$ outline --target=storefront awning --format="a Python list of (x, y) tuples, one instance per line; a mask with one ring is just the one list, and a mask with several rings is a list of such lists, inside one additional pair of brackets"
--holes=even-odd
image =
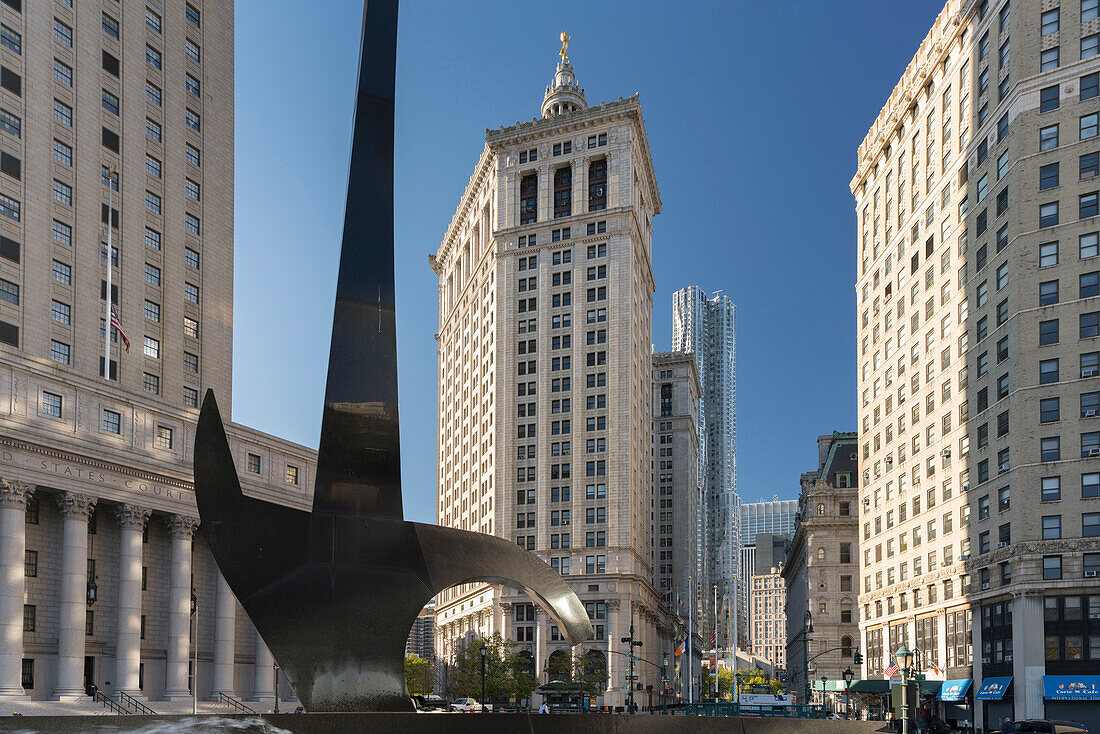
[(1002, 700), (1012, 680), (1012, 676), (994, 677), (984, 679), (980, 688), (975, 696), (977, 700), (990, 701), (997, 701)]
[(1100, 675), (1066, 675), (1054, 676), (1048, 675), (1043, 677), (1044, 698), (1048, 700), (1063, 701), (1100, 701)]
[(971, 678), (963, 680), (949, 680), (943, 681), (937, 699), (946, 702), (957, 702), (964, 701), (972, 682)]
[(917, 680), (920, 695), (925, 696), (938, 696), (941, 690), (942, 681), (934, 680)]
[(872, 680), (857, 680), (852, 682), (849, 690), (853, 693), (890, 693), (890, 680)]

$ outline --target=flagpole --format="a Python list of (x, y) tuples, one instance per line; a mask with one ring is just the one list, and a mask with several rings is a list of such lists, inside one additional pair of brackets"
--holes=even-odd
[(717, 704), (719, 691), (717, 670), (718, 666), (718, 640), (717, 636), (718, 624), (717, 585), (714, 585), (714, 637), (713, 641), (714, 649), (714, 662), (712, 670), (714, 677), (714, 683), (715, 701)]
[(688, 674), (687, 678), (688, 684), (688, 692), (689, 704), (693, 703), (693, 682), (692, 659), (693, 637), (693, 623), (695, 600), (693, 590), (693, 578), (689, 575), (689, 619), (687, 647), (688, 659)]
[(110, 167), (107, 172), (108, 198), (107, 227), (108, 225), (107, 241), (106, 266), (107, 274), (106, 278), (104, 348), (104, 360), (103, 375), (104, 379), (109, 381), (110, 349), (110, 339), (112, 331), (111, 314), (112, 268), (112, 221), (114, 168)]

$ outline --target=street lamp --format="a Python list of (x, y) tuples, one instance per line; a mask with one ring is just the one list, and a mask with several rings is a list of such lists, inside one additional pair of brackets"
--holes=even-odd
[(193, 643), (192, 680), (193, 706), (192, 715), (197, 714), (197, 659), (198, 637), (199, 633), (198, 626), (198, 614), (197, 597), (192, 589), (190, 603), (191, 601), (190, 613), (193, 618), (194, 624)]
[(901, 734), (908, 734), (909, 729), (908, 724), (908, 696), (909, 692), (908, 687), (908, 680), (909, 668), (913, 658), (913, 654), (903, 643), (894, 654), (895, 660), (901, 672), (903, 689), (902, 696), (902, 709)]
[(854, 676), (853, 672), (850, 667), (844, 671), (843, 676), (845, 683), (845, 706), (846, 718), (850, 719), (850, 697), (849, 688)]
[(805, 704), (809, 704), (811, 697), (811, 691), (809, 661), (809, 635), (813, 633), (812, 616), (811, 612), (807, 610), (804, 616), (803, 645), (804, 649), (804, 656), (803, 660), (804, 666), (803, 676), (804, 680), (805, 696)]
[(826, 707), (826, 684), (828, 679), (826, 675), (821, 677), (822, 687), (822, 703), (823, 713), (825, 713)]
[(93, 606), (97, 600), (97, 586), (93, 577), (88, 579), (86, 591), (86, 602), (89, 607)]
[(481, 708), (480, 712), (484, 714), (485, 708), (485, 691), (486, 669), (486, 661), (487, 649), (483, 640), (480, 649), (480, 664), (481, 686)]

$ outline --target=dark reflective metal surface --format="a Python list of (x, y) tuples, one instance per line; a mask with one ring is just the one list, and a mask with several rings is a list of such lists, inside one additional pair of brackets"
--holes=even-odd
[(368, 0), (365, 7), (354, 136), (313, 511), (300, 511), (243, 496), (213, 391), (205, 395), (196, 435), (194, 475), (202, 531), (225, 578), (275, 656), (306, 708), (312, 711), (411, 710), (404, 677), (404, 650), (408, 632), (423, 605), (443, 589), (465, 582), (484, 581), (522, 588), (554, 617), (565, 637), (574, 645), (593, 633), (583, 605), (561, 577), (537, 557), (498, 537), (404, 521), (401, 502), (393, 260), (393, 130), (397, 0)]

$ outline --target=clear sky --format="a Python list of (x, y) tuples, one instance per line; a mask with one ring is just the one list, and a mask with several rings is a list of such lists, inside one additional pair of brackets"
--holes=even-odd
[[(797, 497), (799, 472), (816, 469), (816, 435), (856, 428), (854, 299), (855, 223), (848, 183), (855, 172), (856, 148), (943, 5), (939, 0), (794, 0), (703, 2), (488, 2), (404, 2), (400, 14), (396, 135), (396, 262), (404, 501), (406, 518), (433, 523), (436, 480), (437, 283), (426, 255), (436, 251), (484, 144), (484, 130), (537, 117), (545, 86), (552, 80), (562, 29), (574, 37), (568, 52), (591, 105), (639, 92), (664, 209), (654, 220), (654, 345), (668, 350), (671, 339), (671, 293), (688, 284), (726, 292), (738, 305), (738, 484), (743, 501)], [(236, 107), (234, 420), (315, 448), (318, 441), (349, 155), (362, 4), (351, 0), (236, 0)]]

